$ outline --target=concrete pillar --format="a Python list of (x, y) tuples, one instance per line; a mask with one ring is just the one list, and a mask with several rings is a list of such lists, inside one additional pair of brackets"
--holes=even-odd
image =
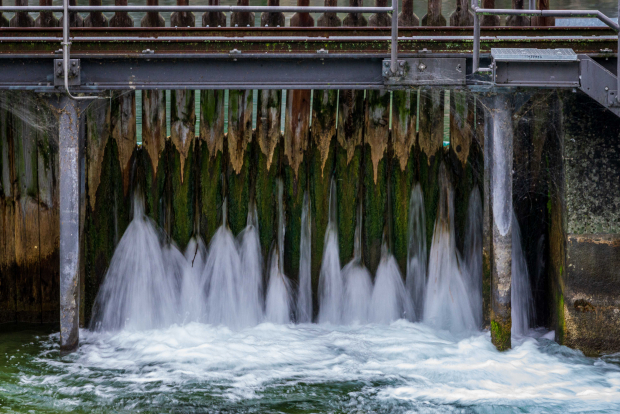
[(492, 105), (489, 109), (492, 113), (492, 140), (491, 138), (488, 164), (490, 168), (490, 205), (492, 213), (491, 284), (491, 329), (492, 341), (499, 351), (510, 349), (511, 345), (511, 274), (512, 252), (512, 180), (513, 158), (513, 134), (512, 113), (509, 95), (505, 94), (498, 94), (492, 98)]
[(61, 98), (60, 107), (59, 136), (60, 170), (60, 314), (61, 327), (60, 334), (60, 343), (61, 353), (68, 353), (77, 349), (79, 338), (78, 326), (79, 296), (79, 249), (80, 245), (79, 234), (79, 197), (80, 193), (79, 178), (79, 111), (77, 102), (65, 95)]

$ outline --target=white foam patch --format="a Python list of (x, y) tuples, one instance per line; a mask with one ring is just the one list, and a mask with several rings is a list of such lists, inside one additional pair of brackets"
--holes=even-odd
[[(275, 398), (285, 399), (288, 392), (302, 393), (314, 403), (337, 404), (334, 411), (369, 410), (367, 404), (376, 404), (388, 411), (399, 412), (410, 410), (436, 412), (458, 407), (512, 407), (522, 411), (562, 412), (573, 409), (610, 410), (620, 407), (620, 366), (598, 359), (585, 358), (581, 353), (555, 344), (540, 333), (538, 338), (524, 338), (515, 349), (502, 353), (496, 352), (487, 333), (480, 333), (461, 340), (444, 331), (437, 331), (425, 325), (400, 320), (388, 325), (331, 326), (310, 324), (294, 325), (261, 324), (252, 328), (238, 330), (195, 323), (158, 330), (109, 333), (80, 331), (82, 344), (78, 352), (68, 359), (60, 359), (48, 349), (57, 346), (57, 334), (46, 340), (47, 349), (34, 361), (46, 375), (34, 375), (29, 371), (20, 372), (20, 385), (39, 388), (54, 396), (56, 407), (68, 408), (78, 401), (88, 401), (97, 406), (126, 410), (146, 403), (164, 407), (177, 400), (219, 401), (233, 407), (238, 404)], [(336, 387), (352, 383), (357, 384), (341, 391), (339, 401), (334, 402), (332, 391), (324, 395), (312, 386)]]

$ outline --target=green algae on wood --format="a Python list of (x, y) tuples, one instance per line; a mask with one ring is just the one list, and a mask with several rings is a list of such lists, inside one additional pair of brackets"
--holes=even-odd
[(277, 238), (277, 184), (276, 180), (280, 173), (281, 157), (283, 152), (280, 133), (275, 141), (270, 141), (262, 143), (258, 141), (254, 143), (255, 151), (254, 163), (255, 167), (252, 173), (255, 177), (254, 195), (257, 208), (259, 237), (263, 259), (268, 260), (270, 251), (272, 244)]
[(226, 189), (228, 212), (228, 223), (233, 234), (237, 234), (246, 227), (250, 195), (251, 180), (251, 169), (252, 115), (253, 102), (252, 97), (252, 90), (229, 90), (228, 130), (226, 150), (227, 158), (227, 185)]

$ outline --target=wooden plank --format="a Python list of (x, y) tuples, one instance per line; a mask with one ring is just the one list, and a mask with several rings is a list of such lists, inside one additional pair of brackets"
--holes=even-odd
[[(312, 123), (310, 145), (307, 171), (310, 202), (311, 266), (311, 283), (313, 303), (313, 317), (318, 312), (318, 285), (325, 233), (329, 216), (329, 202), (330, 182), (333, 172), (335, 158), (337, 117), (338, 107), (338, 90), (313, 90)], [(317, 25), (324, 27), (340, 27), (342, 23), (336, 13), (324, 13), (317, 19)], [(330, 7), (337, 6), (337, 0), (325, 0), (325, 6)]]
[(12, 189), (13, 176), (13, 166), (12, 145), (9, 141), (10, 113), (7, 108), (9, 94), (1, 91), (0, 96), (0, 323), (12, 322), (16, 321), (16, 308), (15, 245), (15, 231), (14, 227), (15, 205)]
[[(506, 26), (530, 26), (530, 17), (526, 16), (517, 16), (513, 15), (506, 18)], [(519, 10), (524, 10), (525, 0), (512, 0), (512, 9)]]
[[(229, 90), (229, 97), (227, 145), (226, 149), (227, 159), (227, 184), (226, 191), (228, 203), (228, 221), (233, 234), (238, 234), (246, 225), (252, 182), (250, 174), (252, 130), (253, 90)], [(231, 14), (231, 27), (254, 27), (255, 13), (235, 12)], [(266, 228), (261, 221), (261, 215), (259, 211), (259, 231), (262, 245), (263, 240), (268, 237), (266, 232), (271, 232), (273, 228)], [(236, 5), (245, 6), (249, 5), (249, 0), (238, 0)]]
[[(84, 20), (84, 27), (108, 27), (109, 23), (107, 17), (101, 12), (90, 12), (88, 16)], [(94, 6), (101, 6), (101, 0), (89, 0), (89, 5)]]
[[(481, 19), (481, 26), (500, 26), (500, 16), (488, 15), (484, 15)], [(486, 9), (495, 9), (495, 0), (482, 0), (482, 7)]]
[[(203, 27), (226, 27), (226, 15), (222, 12), (205, 12), (202, 17), (202, 23)], [(219, 5), (221, 1), (217, 0), (209, 0), (208, 3), (210, 5)]]
[[(58, 18), (56, 18), (52, 12), (40, 11), (39, 15), (35, 21), (35, 27), (59, 27), (59, 22)], [(52, 6), (52, 0), (39, 0), (39, 6)]]
[[(10, 27), (34, 27), (34, 19), (26, 12), (16, 12), (13, 17), (10, 21)], [(28, 0), (15, 0), (15, 6), (28, 6)]]
[(406, 27), (419, 26), (420, 22), (418, 16), (414, 13), (413, 8), (413, 0), (403, 0), (402, 5), (402, 10), (398, 17), (398, 23), (399, 27)]
[(392, 156), (390, 176), (391, 202), (392, 214), (393, 254), (399, 264), (402, 273), (406, 276), (409, 238), (408, 232), (409, 224), (409, 207), (412, 188), (417, 177), (417, 161), (414, 149), (417, 139), (416, 125), (417, 121), (418, 99), (418, 90), (393, 91), (392, 110), (392, 132), (391, 136)]
[[(228, 202), (228, 221), (233, 234), (237, 234), (246, 226), (250, 192), (250, 173), (252, 130), (252, 112), (253, 102), (252, 98), (253, 90), (229, 90), (227, 149), (227, 186), (226, 191)], [(259, 229), (261, 233), (272, 229), (262, 229), (259, 220)]]
[[(284, 143), (284, 161), (283, 165), (284, 185), (284, 197), (286, 216), (284, 263), (285, 273), (293, 280), (298, 280), (300, 253), (301, 229), (301, 219), (303, 204), (303, 194), (307, 187), (307, 178), (305, 158), (309, 145), (309, 138), (311, 107), (311, 90), (289, 90), (287, 94), (285, 120)], [(291, 17), (290, 27), (314, 27), (314, 20), (309, 13), (296, 13)], [(297, 6), (309, 6), (309, 0), (297, 0)]]
[[(388, 214), (388, 172), (390, 168), (390, 163), (387, 156), (389, 133), (389, 119), (391, 99), (391, 92), (382, 90), (366, 90), (366, 128), (363, 139), (363, 209), (362, 254), (367, 267), (374, 274), (379, 264), (385, 231), (391, 218)], [(386, 13), (372, 14), (369, 20), (369, 25), (373, 26), (386, 27), (391, 25), (391, 17)], [(387, 7), (387, 0), (376, 0), (376, 7)], [(355, 209), (348, 212), (353, 220), (355, 216)], [(390, 251), (393, 245), (388, 234), (388, 244)]]
[[(547, 16), (544, 17), (540, 16), (533, 16), (531, 19), (531, 26), (555, 26), (555, 17)], [(550, 0), (537, 0), (537, 10), (549, 10), (550, 6)]]
[[(1, 11), (0, 13), (0, 27), (9, 27), (9, 20), (5, 17)], [(0, 6), (2, 6), (2, 0), (0, 0)]]
[(10, 116), (9, 139), (9, 151), (12, 156), (13, 186), (12, 190), (15, 201), (14, 219), (17, 298), (16, 319), (20, 322), (41, 322), (41, 295), (39, 245), (39, 224), (38, 161), (37, 132), (30, 119), (37, 111), (34, 101), (34, 93), (22, 93), (13, 96), (15, 109)]
[[(195, 90), (171, 90), (171, 148), (169, 172), (172, 176), (172, 181), (173, 219), (171, 236), (176, 241), (180, 248), (184, 249), (195, 229), (194, 216), (195, 198), (197, 194), (195, 190), (194, 168), (195, 152), (195, 125), (196, 121), (195, 106)], [(189, 12), (176, 12), (171, 14), (171, 27), (195, 27), (195, 15)], [(185, 7), (189, 4), (189, 0), (177, 0), (177, 5)]]
[(201, 92), (200, 99), (200, 139), (197, 151), (199, 164), (199, 191), (200, 196), (199, 215), (199, 230), (207, 245), (222, 222), (221, 210), (223, 193), (222, 162), (225, 136), (224, 131), (224, 122), (225, 118), (224, 107), (224, 100), (225, 90), (206, 90)]
[[(83, 27), (84, 25), (84, 19), (76, 12), (70, 12), (69, 15), (69, 26), (72, 27)], [(76, 6), (77, 4), (77, 0), (69, 0), (69, 4), (72, 6)], [(60, 19), (59, 25), (62, 26), (63, 22), (64, 16)]]
[(46, 323), (59, 321), (60, 316), (59, 308), (60, 304), (60, 208), (60, 195), (58, 179), (60, 173), (59, 166), (59, 154), (55, 143), (58, 139), (58, 128), (53, 115), (45, 103), (41, 102), (38, 107), (37, 115), (41, 120), (45, 119), (45, 124), (51, 128), (38, 131), (38, 180), (39, 202), (39, 250), (42, 315), (42, 322)]
[(442, 14), (442, 4), (441, 0), (428, 0), (428, 6), (427, 13), (422, 19), (421, 26), (446, 26), (447, 22), (445, 18)]

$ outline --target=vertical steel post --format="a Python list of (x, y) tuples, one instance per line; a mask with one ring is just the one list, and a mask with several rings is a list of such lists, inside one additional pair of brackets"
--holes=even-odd
[(392, 0), (392, 20), (391, 37), (392, 37), (391, 44), (391, 63), (390, 65), (391, 73), (394, 74), (397, 72), (397, 66), (398, 44), (398, 0)]
[(473, 51), (473, 73), (477, 72), (479, 68), (480, 41), (480, 23), (479, 16), (477, 10), (477, 0), (472, 0), (472, 11), (474, 15), (474, 28)]
[(79, 340), (78, 322), (79, 312), (79, 248), (80, 244), (79, 237), (79, 121), (77, 102), (68, 95), (62, 95), (60, 105), (59, 138), (60, 168), (60, 318), (61, 322), (60, 337), (60, 345), (61, 353), (68, 353), (73, 351), (77, 348)]

